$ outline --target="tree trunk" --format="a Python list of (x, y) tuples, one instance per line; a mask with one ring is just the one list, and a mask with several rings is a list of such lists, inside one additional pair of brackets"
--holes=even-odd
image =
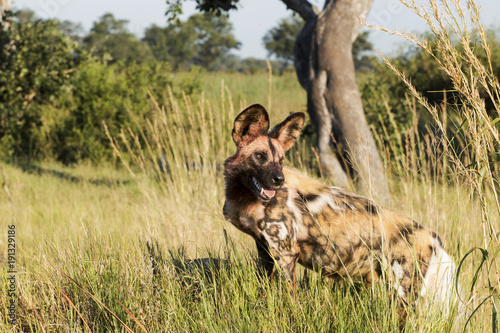
[(331, 146), (334, 138), (343, 148), (351, 168), (356, 171), (358, 187), (361, 191), (383, 201), (389, 200), (390, 196), (386, 178), (380, 157), (365, 117), (360, 94), (357, 86), (352, 51), (352, 44), (359, 34), (360, 26), (358, 20), (365, 20), (374, 0), (326, 0), (323, 11), (319, 12), (314, 6), (304, 0), (283, 0), (289, 8), (299, 13), (307, 21), (297, 39), (295, 47), (295, 64), (298, 78), (302, 86), (307, 90), (308, 102), (308, 112), (316, 130), (319, 156), (322, 168), (337, 186), (349, 186), (349, 179), (339, 159), (332, 151)]
[(7, 30), (9, 26), (9, 24), (8, 23), (3, 21), (4, 13), (5, 11), (9, 11), (12, 10), (12, 0), (0, 0), (0, 23), (3, 23), (4, 27), (4, 30)]

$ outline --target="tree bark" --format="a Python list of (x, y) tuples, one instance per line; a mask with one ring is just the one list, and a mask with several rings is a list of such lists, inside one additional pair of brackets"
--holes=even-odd
[(332, 151), (331, 146), (334, 138), (343, 148), (347, 159), (352, 169), (356, 171), (358, 187), (361, 191), (383, 201), (390, 200), (390, 195), (382, 163), (366, 120), (360, 94), (357, 86), (352, 51), (352, 44), (357, 37), (361, 27), (358, 20), (363, 21), (369, 13), (373, 0), (326, 0), (322, 12), (305, 0), (282, 0), (288, 7), (301, 15), (306, 22), (296, 41), (295, 50), (295, 63), (297, 75), (300, 83), (307, 92), (308, 100), (308, 112), (317, 134), (317, 143), (319, 156), (322, 168), (336, 185), (344, 187), (349, 186), (349, 179), (339, 159)]
[(4, 25), (4, 30), (7, 30), (9, 26), (10, 25), (6, 22), (3, 22), (4, 12), (12, 10), (12, 0), (0, 0), (0, 23), (3, 23)]

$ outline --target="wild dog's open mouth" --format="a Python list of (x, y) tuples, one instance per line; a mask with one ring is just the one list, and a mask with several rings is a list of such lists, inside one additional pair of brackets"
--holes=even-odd
[(266, 200), (266, 201), (272, 199), (275, 195), (275, 191), (271, 189), (266, 189), (259, 183), (255, 177), (251, 176), (250, 178), (250, 182), (254, 188), (254, 189), (261, 199)]

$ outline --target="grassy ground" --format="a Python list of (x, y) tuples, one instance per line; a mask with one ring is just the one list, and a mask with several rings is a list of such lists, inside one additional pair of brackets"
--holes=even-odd
[[(17, 330), (41, 332), (120, 331), (183, 331), (342, 332), (398, 332), (397, 309), (388, 289), (381, 283), (372, 288), (346, 283), (334, 283), (315, 274), (299, 275), (300, 282), (296, 298), (279, 281), (272, 284), (258, 282), (255, 272), (253, 241), (223, 220), (222, 211), (224, 198), (221, 162), (235, 151), (229, 133), (234, 115), (239, 111), (237, 94), (225, 89), (225, 96), (221, 95), (221, 82), (238, 90), (250, 85), (259, 92), (243, 103), (268, 102), (268, 76), (243, 77), (235, 74), (207, 80), (205, 99), (193, 102), (172, 99), (163, 112), (160, 106), (147, 136), (150, 147), (143, 144), (141, 152), (126, 158), (128, 168), (80, 166), (72, 169), (48, 162), (25, 170), (11, 165), (4, 166), (12, 201), (4, 192), (0, 193), (1, 230), (4, 236), (0, 238), (1, 260), (6, 261), (7, 226), (14, 224), (16, 228), (17, 293), (19, 297)], [(444, 240), (446, 248), (457, 260), (473, 247), (482, 245), (481, 212), (468, 187), (457, 184), (445, 186), (421, 175), (395, 175), (391, 185), (394, 196), (392, 206), (437, 231)], [(273, 78), (278, 88), (273, 87), (274, 122), (292, 110), (300, 110), (303, 93), (291, 78)], [(406, 321), (407, 331), (440, 332), (449, 330), (456, 317), (426, 313), (424, 308), (417, 308)], [(301, 140), (290, 154), (288, 163), (316, 177), (318, 173), (308, 138)], [(184, 260), (205, 257), (229, 260), (231, 265), (222, 264), (217, 274), (209, 275), (193, 263), (183, 266)], [(471, 332), (485, 332), (491, 326), (491, 310), (483, 306), (467, 328)], [(465, 262), (462, 277), (464, 285), (469, 285), (478, 261), (477, 257)], [(6, 297), (1, 297), (0, 328), (8, 330)], [(164, 151), (168, 172), (159, 173), (153, 157)], [(477, 287), (470, 308), (478, 305), (487, 294)], [(122, 139), (116, 138), (117, 152), (125, 153), (126, 149)], [(130, 146), (134, 145), (134, 138), (126, 134)], [(7, 277), (7, 266), (2, 264), (2, 274)], [(4, 278), (2, 288), (8, 285)]]
[[(255, 254), (250, 239), (225, 222), (221, 216), (222, 186), (220, 173), (205, 176), (199, 172), (192, 171), (201, 181), (208, 182), (214, 189), (188, 188), (193, 200), (173, 200), (167, 197), (148, 198), (138, 184), (127, 174), (81, 167), (76, 170), (66, 170), (47, 164), (46, 168), (84, 178), (78, 182), (49, 173), (35, 174), (7, 166), (6, 171), (13, 202), (9, 202), (3, 194), (0, 204), (0, 214), (5, 217), (1, 227), (6, 231), (7, 224), (16, 224), (19, 307), (19, 321), (27, 331), (85, 331), (86, 322), (94, 332), (125, 329), (85, 289), (135, 331), (140, 331), (143, 324), (149, 332), (174, 331), (339, 331), (348, 332), (371, 331), (389, 332), (397, 331), (396, 311), (387, 290), (380, 284), (373, 290), (345, 283), (335, 285), (312, 274), (309, 281), (302, 279), (296, 301), (279, 282), (272, 285), (261, 284), (256, 278), (251, 258)], [(395, 207), (438, 231), (445, 241), (446, 248), (457, 258), (473, 246), (480, 246), (481, 231), (478, 227), (479, 211), (466, 195), (466, 189), (456, 188), (440, 189), (428, 184), (404, 183), (397, 185)], [(232, 266), (224, 269), (212, 280), (205, 277), (200, 269), (183, 269), (176, 259), (183, 258), (210, 257), (231, 259)], [(427, 315), (410, 315), (407, 327), (413, 331), (443, 331), (449, 324), (449, 317), (429, 322)], [(489, 324), (489, 312), (485, 309), (469, 327), (471, 332), (484, 332)], [(156, 246), (153, 265), (146, 242)], [(470, 263), (465, 271), (466, 280), (472, 275)], [(120, 304), (120, 302), (137, 318), (137, 323)], [(223, 229), (233, 241), (225, 243)], [(148, 194), (153, 197), (159, 193), (151, 188)], [(6, 237), (2, 237), (0, 246), (5, 249)], [(98, 176), (102, 183), (93, 182)], [(1, 326), (7, 325), (3, 316)], [(75, 309), (81, 313), (82, 321)]]

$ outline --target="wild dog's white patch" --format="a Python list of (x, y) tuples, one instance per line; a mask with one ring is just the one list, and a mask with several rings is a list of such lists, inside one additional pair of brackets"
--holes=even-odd
[(343, 210), (342, 208), (335, 204), (334, 200), (333, 199), (330, 195), (326, 194), (321, 194), (319, 197), (314, 200), (308, 201), (306, 202), (306, 206), (308, 210), (311, 215), (315, 215), (321, 212), (322, 212), (325, 207), (325, 206), (329, 206), (332, 210)]
[(279, 240), (285, 240), (288, 235), (288, 231), (286, 227), (284, 222), (270, 222), (266, 223), (266, 229), (272, 226), (277, 226), (279, 229), (278, 234), (277, 236)]
[(365, 199), (365, 200), (373, 203), (373, 200), (372, 200), (365, 196), (360, 195), (356, 193), (349, 192), (344, 189), (339, 187), (331, 186), (330, 189), (334, 196), (341, 194), (356, 198)]
[(458, 307), (458, 313), (465, 311), (465, 305), (460, 301), (455, 289), (455, 284), (456, 264), (449, 254), (440, 246), (437, 239), (433, 239), (433, 244), (436, 250), (431, 256), (420, 294), (421, 297), (425, 296), (430, 304), (446, 312), (448, 312), (451, 307), (459, 302)]
[(276, 244), (273, 240), (268, 234), (265, 230), (261, 232), (261, 235), (264, 236), (264, 237), (268, 244), (270, 248), (276, 250), (274, 251), (278, 251), (278, 244)]
[(320, 213), (329, 202), (332, 199), (328, 196), (323, 194), (319, 196), (314, 200), (308, 201), (306, 203), (307, 208), (311, 214), (315, 215), (316, 214)]
[(394, 275), (396, 284), (396, 287), (398, 291), (398, 295), (401, 297), (405, 297), (406, 296), (404, 290), (400, 284), (402, 277), (403, 279), (404, 274), (404, 270), (400, 263), (398, 261), (394, 260), (392, 264), (392, 271)]
[[(292, 227), (294, 232), (293, 235), (293, 241), (298, 239), (302, 240), (307, 239), (308, 235), (308, 231), (306, 227), (302, 224), (302, 214), (298, 207), (294, 202), (294, 200), (297, 196), (295, 192), (289, 191), (287, 200), (286, 205), (293, 215)], [(294, 196), (291, 194), (294, 193)]]
[(423, 296), (427, 296), (432, 298), (436, 301), (443, 303), (449, 301), (452, 297), (454, 284), (455, 264), (453, 260), (438, 243), (437, 240), (434, 240), (435, 250), (430, 259), (427, 271), (424, 277), (423, 286), (420, 295)]
[[(377, 207), (377, 205), (370, 199), (364, 196), (363, 196), (353, 193), (348, 192), (344, 189), (337, 187), (330, 187), (330, 189), (334, 197), (339, 196), (339, 194), (349, 197), (354, 198), (366, 200), (366, 202), (371, 204), (372, 206)], [(349, 203), (349, 200), (344, 200), (343, 204), (347, 206), (350, 210), (354, 210), (355, 211), (357, 210), (356, 206), (353, 205)], [(345, 209), (337, 207), (336, 209), (345, 210)], [(333, 206), (332, 209), (334, 209)]]
[(382, 265), (382, 267), (385, 269), (387, 267), (388, 261), (385, 255), (384, 256), (383, 255), (381, 259)]

